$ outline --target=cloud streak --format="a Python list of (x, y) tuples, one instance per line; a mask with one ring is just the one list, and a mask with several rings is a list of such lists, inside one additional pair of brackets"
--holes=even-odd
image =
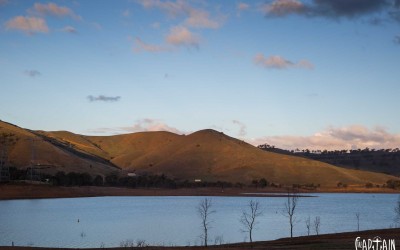
[(307, 60), (300, 60), (299, 62), (295, 63), (289, 60), (288, 60), (281, 56), (277, 55), (272, 55), (267, 58), (261, 53), (257, 53), (253, 59), (254, 64), (269, 69), (284, 69), (295, 68), (310, 69), (310, 70), (314, 68), (313, 64)]
[(41, 15), (46, 16), (48, 15), (60, 17), (70, 17), (77, 20), (81, 20), (81, 17), (75, 14), (70, 8), (62, 6), (58, 6), (57, 4), (51, 3), (43, 4), (39, 3), (35, 3), (32, 10), (28, 11), (30, 12)]
[(28, 34), (41, 33), (45, 33), (49, 32), (49, 29), (46, 22), (43, 18), (37, 17), (33, 17), (17, 16), (13, 18), (6, 22), (6, 29), (9, 30), (18, 30)]
[(167, 124), (155, 119), (145, 118), (146, 119), (139, 120), (134, 124), (130, 127), (122, 127), (119, 129), (124, 130), (130, 132), (140, 132), (159, 131), (164, 131), (171, 132), (177, 134), (183, 134), (183, 132), (182, 131), (168, 125)]
[(142, 51), (155, 53), (157, 52), (161, 52), (170, 51), (171, 49), (164, 46), (157, 45), (151, 44), (146, 43), (143, 41), (138, 37), (136, 37), (134, 41), (135, 45), (134, 44), (133, 51), (136, 52), (144, 52)]
[(141, 0), (137, 2), (143, 7), (147, 9), (155, 8), (163, 11), (171, 18), (176, 18), (179, 16), (183, 16), (185, 19), (183, 23), (186, 26), (198, 28), (216, 29), (222, 26), (225, 18), (221, 16), (217, 18), (212, 18), (209, 12), (203, 9), (195, 7), (191, 5), (186, 1), (178, 0), (174, 1), (148, 0)]
[(25, 70), (24, 73), (26, 75), (33, 78), (37, 76), (40, 76), (41, 74), (39, 71), (35, 70)]
[(400, 45), (400, 35), (398, 35), (394, 38), (394, 42), (399, 45)]
[(68, 33), (75, 34), (79, 33), (77, 31), (74, 27), (70, 26), (67, 26), (63, 28), (62, 31)]
[(115, 102), (119, 101), (121, 97), (119, 96), (114, 96), (116, 97), (110, 96), (106, 96), (102, 95), (94, 96), (91, 95), (87, 96), (87, 97), (90, 102), (102, 101), (100, 102)]
[(239, 130), (238, 135), (239, 137), (243, 137), (247, 135), (247, 128), (245, 124), (237, 120), (232, 120), (232, 123), (239, 126)]
[(280, 17), (295, 14), (311, 17), (318, 17), (341, 18), (341, 17), (352, 18), (359, 17), (363, 15), (375, 13), (380, 13), (381, 10), (385, 10), (390, 11), (391, 8), (398, 6), (398, 0), (393, 1), (389, 0), (313, 0), (308, 2), (297, 0), (276, 0), (262, 5), (261, 10), (267, 17)]
[(99, 128), (91, 130), (87, 132), (98, 134), (118, 134), (129, 133), (144, 132), (165, 131), (177, 134), (185, 134), (185, 132), (177, 129), (177, 128), (172, 127), (163, 122), (159, 120), (149, 118), (145, 118), (137, 121), (131, 126), (124, 127), (110, 128)]
[(300, 149), (321, 150), (357, 149), (370, 148), (380, 149), (385, 148), (398, 148), (400, 144), (400, 134), (392, 134), (382, 127), (376, 127), (372, 129), (369, 129), (361, 125), (351, 125), (353, 126), (341, 127), (331, 127), (325, 130), (310, 136), (271, 136), (249, 140), (249, 143), (256, 145), (267, 143), (283, 149), (289, 149), (293, 150), (298, 148)]
[(268, 16), (275, 16), (279, 17), (288, 15), (293, 14), (301, 14), (303, 13), (305, 9), (305, 5), (301, 2), (297, 0), (276, 0), (269, 4), (264, 4), (262, 7), (262, 11)]
[(170, 33), (166, 36), (166, 42), (169, 44), (176, 46), (182, 46), (199, 48), (200, 40), (201, 40), (199, 36), (193, 33), (187, 28), (183, 26), (175, 26), (170, 29)]

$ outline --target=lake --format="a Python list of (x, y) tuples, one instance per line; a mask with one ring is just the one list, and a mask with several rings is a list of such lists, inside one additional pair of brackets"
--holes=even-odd
[[(119, 246), (121, 241), (130, 240), (143, 240), (152, 245), (201, 245), (201, 234), (200, 219), (197, 214), (197, 206), (204, 197), (97, 197), (89, 198), (41, 199), (0, 201), (0, 245), (9, 245), (13, 244), (22, 246), (67, 247), (82, 248), (103, 246), (108, 247)], [(301, 198), (295, 215), (298, 221), (294, 228), (294, 236), (307, 235), (305, 220), (310, 216), (312, 221), (317, 216), (321, 217), (320, 233), (331, 233), (357, 230), (356, 212), (360, 212), (360, 230), (388, 228), (393, 225), (394, 207), (399, 195), (394, 194), (323, 194)], [(239, 221), (242, 211), (251, 199), (259, 201), (264, 209), (264, 215), (260, 218), (253, 235), (253, 241), (270, 240), (289, 236), (289, 226), (288, 219), (281, 214), (287, 197), (211, 197), (213, 208), (216, 212), (212, 216), (212, 228), (209, 233), (209, 238), (213, 244), (215, 238), (222, 238), (224, 243), (248, 241), (247, 235), (241, 231), (242, 227)]]

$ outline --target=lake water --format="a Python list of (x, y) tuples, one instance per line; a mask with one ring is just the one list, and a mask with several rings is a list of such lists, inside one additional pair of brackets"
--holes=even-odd
[[(70, 247), (79, 248), (104, 246), (108, 247), (119, 246), (121, 241), (130, 240), (144, 240), (151, 245), (201, 245), (201, 234), (200, 219), (197, 214), (196, 207), (204, 197), (97, 197), (93, 198), (44, 199), (0, 201), (0, 245), (14, 245), (57, 247)], [(318, 215), (321, 219), (320, 233), (331, 233), (357, 230), (356, 212), (360, 212), (360, 230), (387, 228), (393, 226), (394, 207), (399, 195), (393, 194), (313, 194), (318, 197), (300, 198), (296, 214), (298, 221), (294, 228), (294, 236), (307, 235), (305, 223), (306, 218), (310, 216), (312, 221)], [(216, 237), (222, 236), (224, 243), (248, 241), (247, 235), (241, 231), (242, 226), (239, 221), (242, 211), (251, 199), (259, 201), (264, 209), (264, 215), (260, 218), (253, 235), (253, 240), (270, 240), (289, 236), (289, 228), (288, 219), (281, 214), (287, 198), (279, 197), (256, 198), (252, 197), (211, 197), (214, 210), (212, 228), (209, 233), (209, 239), (213, 242)]]

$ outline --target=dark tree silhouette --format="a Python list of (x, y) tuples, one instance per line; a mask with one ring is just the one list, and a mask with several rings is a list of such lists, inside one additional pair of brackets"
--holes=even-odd
[(356, 212), (355, 214), (357, 221), (357, 231), (361, 230), (360, 229), (360, 212)]
[(307, 230), (308, 237), (310, 234), (311, 222), (310, 217), (309, 215), (308, 217), (305, 221)]
[(245, 232), (249, 233), (249, 238), (251, 243), (253, 242), (252, 239), (252, 233), (257, 222), (256, 219), (261, 216), (262, 216), (263, 212), (260, 203), (257, 201), (250, 200), (249, 204), (247, 205), (247, 209), (242, 211), (242, 215), (240, 219), (240, 221), (244, 228), (242, 231)]
[(202, 199), (197, 207), (197, 210), (198, 214), (201, 219), (201, 225), (203, 232), (202, 238), (204, 241), (204, 246), (206, 246), (207, 248), (208, 242), (208, 232), (211, 227), (210, 225), (212, 222), (210, 218), (211, 214), (215, 213), (215, 210), (212, 210), (212, 204), (211, 199), (207, 198)]
[(314, 228), (317, 236), (318, 234), (319, 236), (319, 234), (320, 229), (321, 221), (319, 216), (316, 216), (314, 222)]
[(398, 203), (396, 203), (394, 211), (395, 211), (395, 223), (400, 224), (400, 195), (397, 202)]
[(285, 207), (283, 211), (283, 215), (289, 219), (290, 229), (290, 236), (292, 239), (293, 235), (293, 229), (294, 225), (296, 222), (295, 212), (298, 204), (299, 197), (297, 192), (295, 191), (297, 190), (291, 189), (293, 190), (288, 190), (287, 196), (287, 200), (285, 204)]

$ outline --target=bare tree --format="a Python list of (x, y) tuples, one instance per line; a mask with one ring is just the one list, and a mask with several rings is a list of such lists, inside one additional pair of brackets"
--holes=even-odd
[(203, 231), (202, 239), (204, 240), (204, 246), (207, 246), (208, 240), (208, 232), (211, 227), (210, 226), (211, 222), (210, 217), (210, 215), (216, 212), (213, 210), (212, 209), (212, 204), (211, 199), (207, 198), (202, 199), (197, 207), (197, 210), (198, 214), (201, 219), (201, 224)]
[(400, 224), (400, 195), (394, 209), (395, 213), (395, 222), (396, 224)]
[(314, 222), (314, 228), (317, 236), (318, 234), (319, 236), (320, 224), (321, 226), (321, 221), (319, 216), (316, 216)]
[(294, 189), (292, 190), (288, 190), (287, 199), (286, 204), (285, 202), (285, 207), (283, 211), (283, 215), (288, 218), (289, 218), (290, 230), (290, 236), (292, 239), (293, 235), (293, 229), (294, 225), (297, 221), (296, 222), (296, 217), (294, 216), (296, 208), (298, 203), (299, 197), (296, 191)]
[(361, 230), (360, 229), (360, 212), (356, 212), (355, 214), (357, 221), (357, 231)]
[(250, 241), (252, 244), (252, 233), (254, 228), (257, 223), (256, 219), (262, 215), (263, 213), (260, 203), (257, 201), (250, 200), (248, 207), (247, 205), (248, 210), (244, 210), (242, 211), (242, 215), (240, 219), (241, 224), (243, 225), (244, 229), (242, 229), (242, 232), (248, 232)]
[(306, 224), (307, 232), (309, 237), (310, 233), (311, 223), (310, 217), (309, 215), (305, 222)]

